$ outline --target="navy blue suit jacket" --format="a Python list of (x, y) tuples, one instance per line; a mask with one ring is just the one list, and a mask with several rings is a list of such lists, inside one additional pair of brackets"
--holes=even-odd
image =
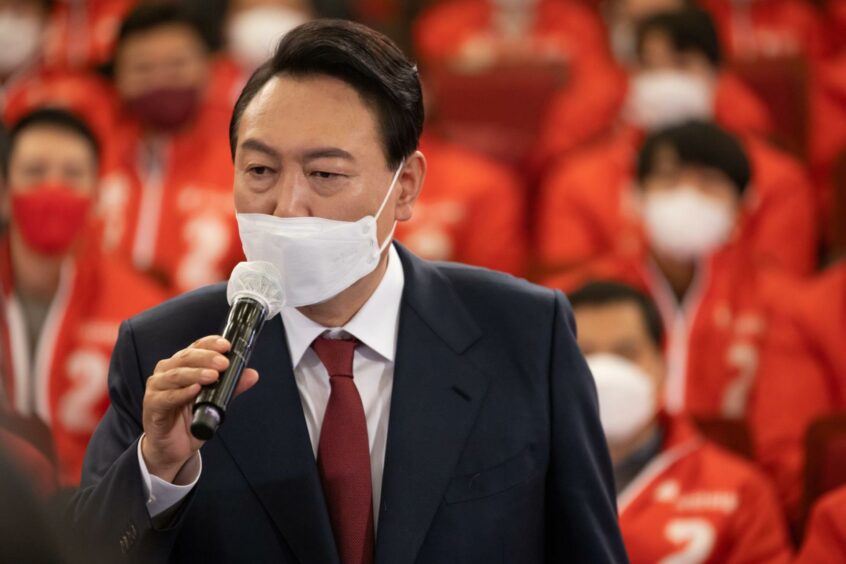
[[(626, 557), (617, 523), (612, 473), (600, 423), (593, 380), (576, 345), (572, 315), (564, 295), (497, 273), (464, 266), (423, 262), (398, 246), (405, 274), (376, 549), (377, 564), (455, 563), (626, 562)], [(123, 323), (108, 376), (111, 405), (88, 447), (81, 488), (70, 509), (82, 535), (128, 560), (143, 562), (333, 564), (338, 558), (280, 317), (266, 323), (250, 363), (262, 376), (255, 387), (232, 402), (219, 433), (202, 447), (203, 471), (198, 484), (164, 527), (156, 527), (147, 514), (136, 452), (146, 379), (157, 363), (201, 337), (219, 332), (228, 309), (223, 284), (188, 293)]]

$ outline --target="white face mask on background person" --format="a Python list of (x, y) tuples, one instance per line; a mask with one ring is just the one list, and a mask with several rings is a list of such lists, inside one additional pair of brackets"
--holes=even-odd
[(290, 307), (298, 307), (322, 303), (334, 297), (376, 269), (382, 252), (390, 244), (397, 221), (383, 244), (378, 243), (377, 222), (397, 183), (404, 162), (395, 172), (389, 188), (377, 212), (355, 221), (340, 221), (317, 217), (302, 217), (284, 218), (266, 214), (248, 213), (236, 214), (243, 249), (247, 260), (271, 262), (280, 272), (284, 289), (283, 304)]
[(734, 227), (735, 216), (724, 204), (703, 194), (693, 186), (680, 186), (671, 190), (645, 195), (643, 202), (643, 219), (646, 231), (653, 248), (671, 258), (683, 261), (696, 260), (711, 253), (728, 240)]
[(36, 58), (40, 50), (44, 33), (42, 22), (39, 18), (27, 15), (20, 15), (8, 10), (0, 11), (0, 73), (9, 74), (22, 67)]
[(656, 415), (658, 406), (656, 390), (652, 380), (635, 363), (616, 355), (604, 353), (588, 355), (586, 359), (596, 384), (599, 403), (600, 419), (607, 440), (610, 446), (621, 446), (631, 441), (650, 424)]
[(714, 91), (706, 80), (682, 71), (667, 70), (642, 72), (631, 81), (624, 113), (626, 119), (647, 132), (654, 131), (693, 120), (709, 121), (713, 118), (714, 108)]
[(251, 71), (258, 67), (271, 56), (282, 37), (296, 27), (308, 21), (307, 16), (300, 12), (283, 7), (266, 6), (248, 9), (234, 15), (227, 27), (227, 34), (229, 50), (237, 61), (244, 69)]

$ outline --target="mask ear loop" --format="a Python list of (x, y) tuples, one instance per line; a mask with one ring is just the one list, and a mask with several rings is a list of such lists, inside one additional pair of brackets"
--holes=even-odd
[[(374, 217), (375, 220), (378, 220), (388, 201), (395, 187), (404, 165), (405, 160), (404, 158), (394, 174), (391, 184), (379, 208)], [(395, 220), (388, 236), (380, 246), (379, 251), (380, 255), (385, 250), (392, 240), (398, 222)]]

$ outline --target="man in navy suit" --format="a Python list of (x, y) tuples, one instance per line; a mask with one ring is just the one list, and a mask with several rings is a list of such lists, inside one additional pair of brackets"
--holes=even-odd
[(205, 444), (190, 435), (191, 406), (202, 385), (215, 382), (230, 344), (216, 335), (228, 310), (224, 285), (211, 286), (180, 297), (123, 323), (108, 381), (112, 404), (89, 445), (81, 488), (70, 509), (81, 534), (100, 548), (139, 562), (436, 563), (626, 562), (617, 522), (612, 473), (598, 414), (594, 383), (576, 344), (572, 314), (564, 296), (502, 274), (456, 265), (426, 263), (391, 241), (395, 222), (409, 219), (425, 175), (425, 157), (416, 149), (423, 122), (422, 96), (416, 69), (390, 40), (368, 28), (348, 22), (324, 20), (303, 25), (285, 36), (273, 57), (253, 74), (235, 107), (230, 132), (235, 168), (234, 194), (246, 257), (273, 262), (281, 271), (286, 307), (264, 327), (221, 429)]

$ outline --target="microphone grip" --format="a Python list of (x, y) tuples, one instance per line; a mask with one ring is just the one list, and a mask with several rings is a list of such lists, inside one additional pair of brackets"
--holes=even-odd
[(229, 361), (229, 365), (220, 375), (218, 381), (204, 387), (194, 402), (191, 432), (199, 440), (210, 440), (219, 426), (223, 422), (228, 404), (253, 351), (258, 336), (265, 322), (267, 310), (259, 301), (245, 297), (240, 297), (231, 305), (222, 336), (230, 342), (231, 348), (225, 355)]

